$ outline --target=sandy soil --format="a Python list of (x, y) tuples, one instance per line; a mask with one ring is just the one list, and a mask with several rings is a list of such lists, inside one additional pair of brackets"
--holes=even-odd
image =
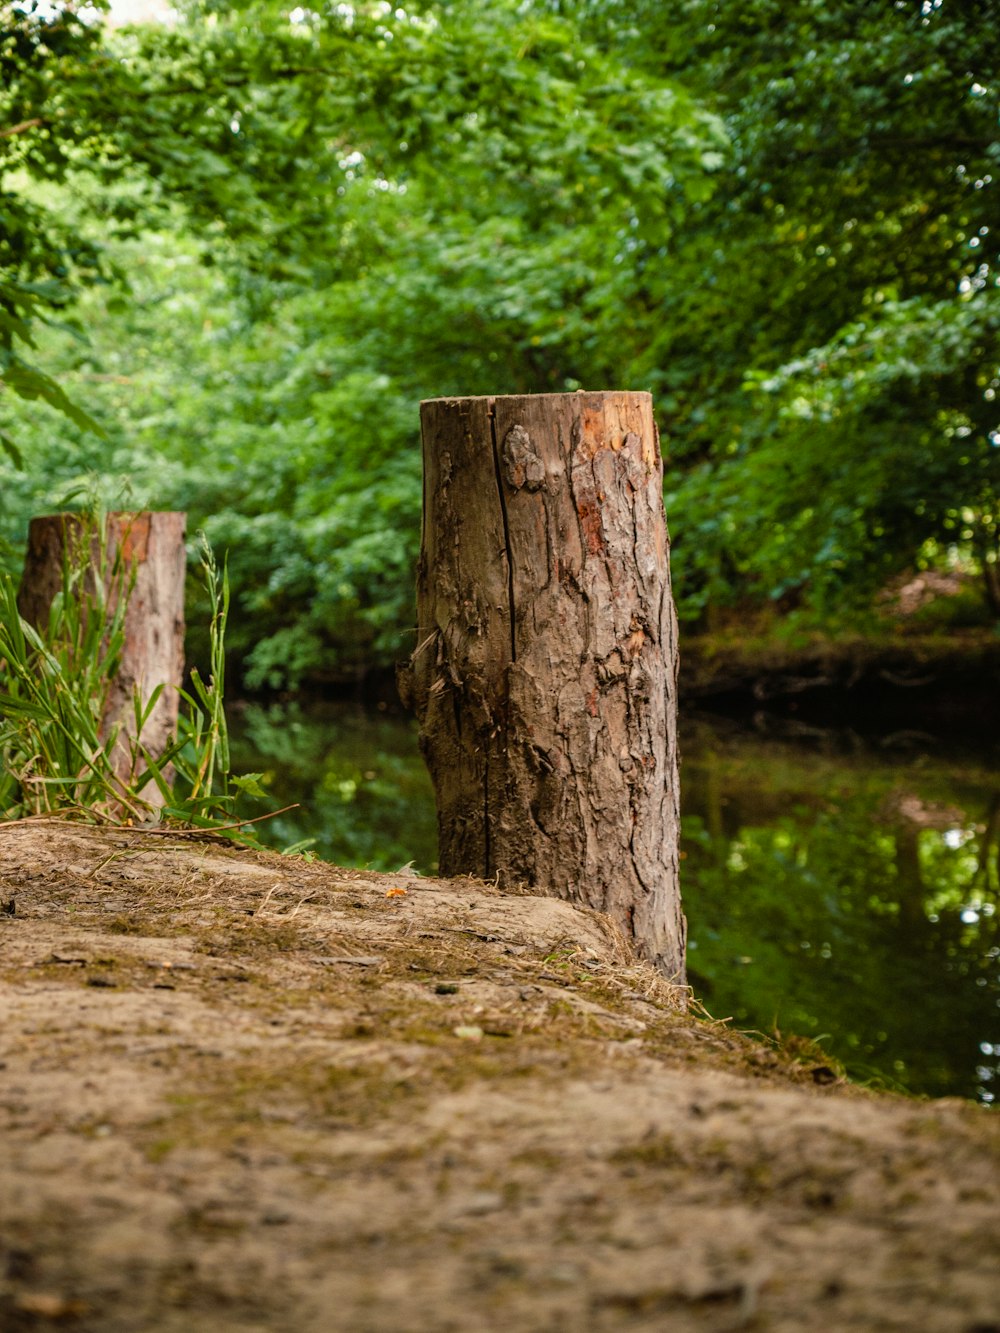
[(1000, 1331), (1000, 1129), (995, 1115), (958, 1102), (915, 1102), (847, 1087), (810, 1051), (798, 1058), (676, 1010), (671, 990), (626, 957), (598, 917), (549, 899), (503, 894), (483, 883), (376, 876), (188, 839), (31, 823), (0, 826), (0, 1328), (6, 1333), (62, 1326), (90, 1333), (317, 1333), (354, 1331), (857, 1329)]

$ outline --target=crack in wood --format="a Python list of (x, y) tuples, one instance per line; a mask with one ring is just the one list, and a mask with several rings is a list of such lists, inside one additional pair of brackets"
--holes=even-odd
[[(507, 593), (511, 663), (516, 662), (517, 656), (515, 601), (515, 578), (512, 545), (502, 471), (496, 420), (495, 402), (491, 399), (488, 405), (488, 418), (495, 479), (502, 523), (507, 571)], [(488, 755), (484, 763), (483, 785), (483, 839), (484, 861), (483, 879), (489, 879), (491, 875), (492, 848), (490, 798), (490, 765)]]
[(495, 403), (491, 400), (488, 410), (488, 415), (495, 476), (503, 529), (505, 553), (507, 565), (508, 605), (510, 636), (511, 662), (517, 661), (515, 602), (514, 595), (515, 582), (513, 557), (508, 514), (504, 491), (497, 432)]

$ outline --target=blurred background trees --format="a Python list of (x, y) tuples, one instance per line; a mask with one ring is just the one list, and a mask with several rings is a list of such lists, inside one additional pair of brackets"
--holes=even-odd
[(685, 0), (666, 9), (650, 0), (431, 0), (418, 6), (187, 3), (170, 20), (117, 30), (90, 8), (22, 0), (0, 4), (0, 527), (13, 565), (30, 515), (57, 506), (92, 474), (110, 499), (186, 510), (229, 555), (236, 604), (229, 646), (252, 688), (351, 678), (407, 652), (420, 515), (418, 400), (424, 396), (619, 387), (653, 390), (668, 458), (667, 496), (681, 614), (701, 625), (712, 607), (776, 605), (820, 625), (863, 624), (876, 592), (895, 572), (927, 565), (961, 569), (979, 580), (973, 615), (1000, 614), (1000, 418), (996, 249), (1000, 32), (984, 3)]

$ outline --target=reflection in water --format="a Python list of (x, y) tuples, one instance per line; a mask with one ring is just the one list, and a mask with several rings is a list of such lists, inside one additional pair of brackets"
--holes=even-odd
[(690, 980), (710, 1011), (749, 1026), (816, 1037), (856, 1075), (935, 1095), (950, 1093), (993, 1101), (1000, 1054), (1000, 919), (995, 911), (1000, 890), (1000, 772), (968, 763), (931, 762), (924, 754), (890, 760), (865, 749), (847, 755), (776, 744), (704, 727), (688, 740), (682, 774)]
[(230, 720), (233, 771), (263, 771), (262, 785), (271, 793), (270, 810), (296, 802), (299, 808), (264, 822), (259, 829), (262, 842), (284, 849), (304, 841), (321, 860), (391, 872), (412, 861), (417, 872), (429, 873), (436, 869), (437, 844), (433, 789), (417, 749), (415, 724), (401, 716), (345, 704), (298, 705), (270, 704), (239, 707)]
[[(866, 746), (821, 732), (780, 742), (749, 734), (728, 723), (703, 721), (684, 734), (682, 775), (684, 898), (689, 924), (689, 978), (709, 1011), (746, 1027), (816, 1038), (855, 1075), (921, 1092), (995, 1099), (1000, 1084), (1000, 759), (937, 759), (923, 737), (923, 751)], [(297, 800), (302, 807), (262, 826), (261, 837), (281, 848), (310, 837), (323, 859), (393, 871), (410, 861), (425, 874), (436, 869), (434, 799), (409, 719), (330, 704), (315, 708), (247, 706), (233, 720), (236, 771), (263, 770), (274, 808)]]

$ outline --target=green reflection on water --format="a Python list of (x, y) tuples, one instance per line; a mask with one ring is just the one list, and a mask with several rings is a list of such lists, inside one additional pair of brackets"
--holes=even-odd
[[(762, 1031), (816, 1037), (854, 1076), (933, 1095), (957, 1095), (991, 1101), (1000, 1084), (1000, 763), (963, 757), (943, 760), (927, 750), (886, 750), (876, 745), (840, 752), (831, 733), (779, 744), (720, 724), (702, 723), (684, 734), (682, 771), (684, 904), (689, 923), (689, 973), (696, 992), (713, 1014)], [(426, 874), (436, 869), (436, 833), (432, 791), (409, 719), (342, 704), (301, 708), (296, 705), (246, 706), (233, 717), (233, 751), (236, 770), (263, 770), (273, 809), (297, 800), (301, 807), (261, 826), (261, 839), (280, 848), (313, 837), (317, 855), (340, 864), (392, 871), (409, 862)]]
[(701, 728), (687, 743), (682, 774), (685, 909), (689, 920), (689, 978), (711, 1013), (758, 1029), (818, 1037), (853, 1075), (932, 1095), (959, 1095), (991, 1101), (1000, 1089), (1000, 915), (995, 911), (1000, 891), (1000, 771), (968, 760), (944, 763), (921, 753), (890, 757), (860, 747), (854, 754), (838, 754), (814, 739), (807, 749)]
[(253, 814), (295, 803), (299, 807), (258, 825), (261, 841), (282, 850), (303, 840), (313, 840), (311, 849), (318, 857), (338, 864), (392, 872), (412, 861), (415, 871), (431, 874), (437, 867), (437, 841), (433, 789), (417, 749), (415, 724), (400, 716), (347, 704), (317, 704), (305, 709), (296, 704), (249, 705), (235, 709), (230, 722), (233, 771), (262, 771), (269, 802), (253, 802)]

